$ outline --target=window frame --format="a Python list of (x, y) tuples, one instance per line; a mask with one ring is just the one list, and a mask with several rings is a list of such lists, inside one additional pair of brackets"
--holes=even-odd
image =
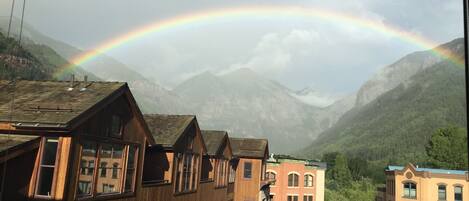
[[(78, 156), (81, 162), (83, 154), (83, 144), (85, 143), (96, 144), (96, 155), (95, 164), (100, 164), (100, 153), (102, 149), (102, 144), (113, 145), (120, 145), (124, 146), (122, 155), (123, 154), (122, 158), (123, 164), (121, 173), (117, 174), (122, 176), (119, 180), (120, 184), (119, 192), (107, 193), (98, 193), (97, 190), (98, 186), (97, 186), (100, 175), (99, 166), (94, 165), (94, 170), (91, 175), (92, 175), (91, 188), (89, 195), (82, 195), (78, 194), (78, 187), (80, 180), (80, 175), (81, 171), (78, 167), (78, 173), (76, 176), (76, 188), (74, 193), (76, 200), (99, 200), (105, 197), (110, 197), (114, 198), (125, 197), (135, 195), (137, 170), (137, 168), (133, 175), (134, 179), (132, 191), (125, 191), (125, 186), (126, 168), (128, 157), (129, 147), (133, 146), (137, 148), (135, 160), (138, 167), (138, 161), (139, 161), (141, 145), (137, 143), (125, 141), (106, 138), (107, 139), (102, 139), (102, 137), (90, 136), (82, 136), (77, 143), (79, 147), (79, 152)], [(86, 175), (89, 175), (88, 171)]]
[(313, 194), (304, 194), (303, 197), (303, 201), (313, 201), (314, 199), (314, 198)]
[[(117, 114), (112, 114), (108, 124), (108, 129), (109, 127), (107, 135), (110, 137), (120, 139), (122, 138), (124, 129), (125, 123), (121, 115)], [(114, 133), (113, 130), (113, 126), (115, 118), (117, 118), (119, 122), (119, 126), (118, 131), (119, 129), (118, 133)]]
[[(290, 188), (299, 188), (299, 179), (300, 174), (297, 172), (289, 172), (287, 176), (287, 187)], [(290, 176), (292, 176), (292, 185), (290, 185)], [(296, 177), (296, 186), (295, 183), (295, 175)]]
[[(39, 160), (37, 164), (37, 170), (35, 174), (35, 183), (34, 190), (33, 194), (35, 198), (52, 199), (55, 195), (55, 190), (58, 169), (57, 166), (60, 159), (60, 154), (58, 153), (61, 148), (60, 138), (58, 137), (42, 137), (40, 145), (39, 156)], [(55, 155), (55, 159), (53, 167), (54, 168), (52, 176), (51, 189), (50, 195), (42, 195), (38, 194), (39, 183), (41, 176), (42, 169), (41, 166), (42, 161), (44, 157), (44, 153), (45, 145), (46, 144), (48, 139), (53, 139), (57, 140), (57, 147)]]
[[(244, 161), (243, 164), (243, 179), (249, 180), (252, 179), (252, 173), (253, 165), (252, 161)], [(249, 167), (249, 171), (245, 171), (247, 170), (246, 165), (249, 164), (250, 168)], [(248, 178), (246, 173), (249, 172), (249, 173), (248, 177), (249, 176)]]
[[(304, 176), (304, 180), (303, 184), (305, 185), (302, 185), (306, 188), (313, 188), (314, 186), (314, 178), (315, 178), (313, 174), (311, 173), (305, 173)], [(311, 182), (311, 185), (307, 185), (307, 182), (310, 181), (306, 178), (309, 177), (311, 178), (310, 184)]]
[[(463, 201), (464, 199), (464, 194), (463, 196), (464, 190), (464, 189), (463, 185), (458, 184), (454, 184), (456, 185), (453, 185), (454, 199), (456, 201)], [(460, 200), (456, 200), (456, 188), (460, 188), (461, 190), (460, 192), (461, 198)]]
[[(402, 181), (403, 193), (402, 197), (408, 199), (417, 199), (418, 195), (418, 189), (417, 189), (418, 187), (416, 182), (412, 181), (404, 181), (403, 183)], [(415, 197), (412, 197), (412, 185), (415, 186)], [(408, 184), (408, 189), (409, 189), (408, 191), (409, 195), (406, 195), (406, 188)]]
[[(189, 150), (183, 153), (176, 153), (174, 162), (176, 171), (174, 175), (175, 181), (174, 190), (174, 194), (180, 194), (196, 192), (198, 188), (198, 184), (200, 180), (199, 171), (200, 158), (200, 154), (192, 151), (193, 150)], [(185, 189), (184, 176), (185, 175), (184, 170), (185, 160), (188, 155), (192, 156), (191, 157), (190, 162), (190, 174), (186, 171), (188, 182), (188, 189)]]
[[(445, 184), (437, 184), (438, 196), (438, 201), (446, 201), (447, 199), (447, 185)], [(440, 190), (442, 190), (439, 188), (444, 187), (444, 197), (442, 200), (440, 197), (440, 192), (441, 194)]]
[[(296, 195), (290, 194), (288, 194), (287, 197), (287, 201), (295, 201), (299, 201), (299, 195), (295, 194)], [(291, 197), (291, 200), (290, 199)]]

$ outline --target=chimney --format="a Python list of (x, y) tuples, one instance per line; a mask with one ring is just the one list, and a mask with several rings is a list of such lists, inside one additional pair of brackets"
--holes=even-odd
[(88, 76), (86, 75), (84, 75), (84, 80), (85, 86), (87, 84), (88, 80)]

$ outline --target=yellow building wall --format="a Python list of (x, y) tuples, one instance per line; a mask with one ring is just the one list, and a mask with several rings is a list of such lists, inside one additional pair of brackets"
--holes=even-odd
[[(409, 168), (402, 175), (398, 174), (394, 175), (395, 183), (395, 191), (394, 198), (386, 198), (386, 200), (391, 201), (393, 200), (398, 201), (438, 201), (438, 184), (446, 184), (446, 201), (454, 201), (454, 186), (461, 186), (463, 190), (463, 200), (469, 200), (469, 187), (468, 182), (465, 175), (434, 174), (428, 173), (428, 175), (424, 177), (424, 176), (415, 175)], [(417, 184), (417, 199), (411, 199), (403, 198), (404, 192), (404, 188), (403, 183), (411, 181)], [(412, 178), (407, 178), (408, 173), (412, 174)]]

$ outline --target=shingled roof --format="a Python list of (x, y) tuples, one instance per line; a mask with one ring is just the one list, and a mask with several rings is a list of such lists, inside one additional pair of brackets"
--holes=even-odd
[(207, 148), (207, 154), (212, 156), (217, 154), (218, 151), (223, 144), (223, 140), (227, 137), (227, 133), (226, 131), (206, 130), (202, 130), (201, 132), (206, 146)]
[[(127, 86), (127, 83), (117, 82), (74, 82), (74, 86), (71, 86), (71, 82), (57, 81), (35, 81), (17, 80), (14, 84), (10, 81), (0, 80), (0, 122), (8, 122), (34, 125), (37, 127), (67, 127), (75, 119), (83, 113), (104, 100), (123, 87)], [(12, 113), (10, 113), (13, 92), (15, 98)]]
[(230, 143), (233, 151), (233, 155), (237, 157), (259, 158), (265, 158), (266, 156), (266, 150), (268, 153), (268, 140), (266, 139), (241, 138), (240, 138), (230, 138)]
[(14, 135), (0, 134), (0, 153), (26, 143), (31, 142), (40, 138), (40, 136), (19, 135)]
[(152, 114), (145, 114), (144, 118), (156, 143), (165, 147), (173, 147), (179, 138), (190, 124), (196, 117), (193, 115), (174, 115)]

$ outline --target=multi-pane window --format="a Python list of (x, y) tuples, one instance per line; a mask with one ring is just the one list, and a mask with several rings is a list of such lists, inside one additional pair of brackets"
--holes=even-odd
[(290, 173), (288, 176), (288, 187), (298, 187), (299, 185), (299, 175), (295, 173)]
[[(100, 166), (97, 168), (102, 172), (107, 172), (107, 169), (112, 169), (106, 164), (117, 164), (117, 173), (117, 177), (111, 177), (111, 175), (103, 177), (98, 177), (97, 182), (97, 188), (96, 190), (98, 194), (113, 193), (119, 193), (122, 185), (122, 170), (124, 163), (124, 150), (125, 146), (117, 144), (102, 144), (98, 155), (100, 162)], [(114, 172), (116, 169), (112, 167)]]
[(227, 163), (226, 165), (227, 160), (223, 159), (218, 159), (217, 168), (216, 166), (217, 172), (216, 185), (219, 187), (226, 186), (226, 179)]
[(186, 153), (179, 157), (177, 159), (177, 163), (178, 165), (176, 175), (176, 192), (187, 192), (195, 190), (197, 187), (198, 175), (199, 157), (197, 154), (191, 153)]
[[(79, 177), (79, 184), (77, 190), (77, 196), (83, 197), (86, 196), (90, 196), (92, 191), (92, 186), (94, 182), (94, 178), (93, 174), (94, 170), (94, 162), (96, 161), (97, 157), (97, 144), (95, 143), (83, 143), (82, 145), (81, 162), (82, 160), (80, 169), (82, 174)], [(88, 161), (88, 164), (83, 162), (84, 161)], [(93, 167), (90, 166), (93, 165)]]
[(455, 187), (454, 188), (454, 200), (457, 201), (462, 201), (463, 199), (462, 190), (463, 192), (462, 187), (458, 186), (457, 186)]
[(404, 193), (403, 197), (405, 198), (409, 198), (414, 199), (416, 198), (416, 190), (417, 192), (416, 184), (409, 182), (403, 184), (404, 189)]
[(47, 196), (51, 196), (52, 187), (56, 160), (58, 144), (58, 138), (45, 138), (43, 145), (42, 155), (39, 166), (38, 179), (37, 187), (36, 191), (36, 195)]
[(184, 158), (183, 169), (183, 178), (182, 182), (183, 186), (182, 191), (189, 191), (191, 186), (190, 185), (190, 178), (192, 174), (192, 162), (193, 156), (191, 153), (187, 153)]
[(446, 186), (444, 185), (438, 185), (438, 200), (446, 200)]
[(311, 174), (308, 174), (304, 175), (304, 187), (313, 187), (313, 176)]
[(250, 162), (245, 162), (244, 165), (244, 178), (248, 179), (252, 178), (252, 163)]
[(271, 181), (272, 181), (272, 185), (275, 185), (276, 175), (274, 172), (267, 172), (266, 174), (266, 178)]
[[(80, 163), (80, 174), (78, 183), (77, 194), (78, 197), (92, 197), (105, 194), (116, 194), (133, 191), (135, 183), (135, 172), (137, 156), (137, 146), (131, 145), (104, 143), (98, 143), (84, 142), (82, 145), (81, 161), (88, 161), (88, 164), (84, 163)], [(94, 164), (98, 164), (97, 168)]]
[(298, 195), (288, 195), (287, 197), (287, 201), (300, 201), (298, 199)]
[(313, 201), (313, 195), (304, 195), (303, 197), (303, 201)]

